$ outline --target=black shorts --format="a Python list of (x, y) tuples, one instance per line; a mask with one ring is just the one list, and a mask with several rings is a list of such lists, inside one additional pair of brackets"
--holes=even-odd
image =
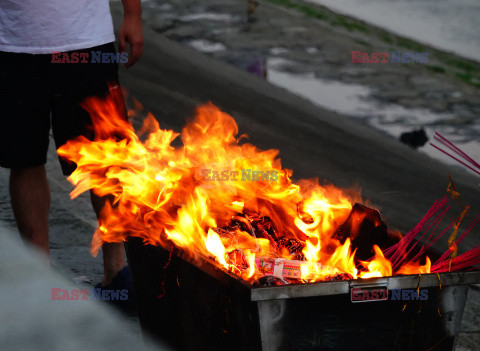
[[(115, 53), (115, 45), (110, 43), (96, 47), (68, 52), (70, 58), (72, 53), (86, 53), (90, 55), (79, 55), (88, 63), (59, 63), (59, 56), (51, 54), (37, 55), (18, 53), (0, 52), (0, 166), (8, 168), (27, 168), (45, 164), (49, 141), (49, 133), (51, 128), (57, 149), (69, 140), (82, 135), (92, 140), (91, 116), (79, 105), (85, 98), (92, 96), (104, 97), (109, 89), (109, 84), (118, 85), (118, 63), (113, 59), (98, 63), (98, 51), (105, 53)], [(64, 175), (69, 175), (75, 170), (76, 164), (60, 159)], [(92, 54), (92, 50), (97, 54), (96, 60)]]

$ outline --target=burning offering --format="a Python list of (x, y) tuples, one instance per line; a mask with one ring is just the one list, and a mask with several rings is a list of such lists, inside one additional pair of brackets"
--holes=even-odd
[[(76, 163), (78, 167), (69, 179), (75, 186), (72, 198), (90, 189), (100, 196), (113, 195), (114, 201), (103, 209), (99, 225), (92, 242), (92, 252), (96, 253), (104, 242), (122, 242), (129, 237), (140, 237), (147, 244), (179, 248), (194, 258), (207, 257), (214, 259), (217, 265), (254, 285), (278, 285), (442, 272), (464, 269), (480, 262), (479, 247), (455, 257), (456, 247), (479, 220), (478, 215), (457, 238), (456, 234), (463, 215), (453, 221), (449, 227), (435, 234), (436, 229), (449, 209), (449, 197), (436, 202), (416, 227), (404, 236), (388, 229), (378, 211), (364, 204), (358, 192), (341, 190), (332, 185), (324, 185), (315, 180), (292, 181), (292, 171), (281, 167), (278, 150), (261, 150), (246, 141), (246, 136), (240, 135), (234, 119), (210, 103), (198, 107), (194, 118), (178, 133), (171, 130), (162, 130), (152, 114), (147, 116), (141, 129), (137, 133), (116, 109), (115, 96), (103, 100), (92, 98), (82, 103), (93, 119), (95, 136), (93, 141), (82, 137), (69, 142), (58, 150), (59, 155)], [(427, 250), (448, 232), (452, 232), (449, 250), (436, 259), (426, 256)], [(174, 147), (171, 142), (180, 137), (183, 146)]]

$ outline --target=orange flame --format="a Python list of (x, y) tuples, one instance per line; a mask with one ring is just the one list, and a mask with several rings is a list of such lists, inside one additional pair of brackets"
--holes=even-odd
[(397, 274), (401, 274), (405, 275), (412, 274), (423, 274), (430, 273), (431, 271), (431, 261), (429, 257), (426, 257), (426, 262), (423, 266), (418, 263), (408, 263), (402, 266), (396, 273)]
[(388, 276), (392, 276), (392, 267), (390, 262), (384, 257), (383, 253), (380, 248), (376, 245), (373, 246), (375, 254), (374, 258), (369, 262), (361, 262), (367, 267), (367, 272), (362, 272), (360, 275), (361, 278), (367, 278)]
[[(136, 134), (132, 126), (126, 122), (118, 105), (118, 96), (114, 94), (107, 101), (92, 97), (82, 104), (92, 116), (96, 137), (93, 142), (81, 137), (67, 143), (58, 150), (59, 155), (76, 163), (78, 169), (68, 178), (76, 187), (71, 193), (72, 199), (91, 188), (99, 196), (113, 195), (114, 201), (103, 209), (97, 230), (92, 241), (92, 253), (96, 253), (103, 243), (124, 241), (128, 236), (142, 237), (147, 244), (166, 245), (170, 242), (195, 257), (202, 256), (213, 257), (220, 266), (237, 274), (247, 281), (253, 281), (266, 273), (257, 267), (256, 258), (278, 258), (296, 260), (288, 250), (276, 247), (271, 241), (253, 232), (248, 233), (240, 227), (225, 233), (220, 230), (239, 214), (251, 212), (269, 218), (277, 232), (287, 239), (294, 239), (304, 245), (302, 253), (306, 260), (298, 266), (299, 276), (306, 281), (325, 280), (337, 273), (347, 273), (353, 278), (366, 278), (392, 275), (392, 267), (378, 246), (374, 247), (375, 256), (369, 261), (356, 265), (349, 238), (342, 244), (333, 236), (338, 227), (347, 219), (354, 203), (360, 200), (358, 195), (348, 195), (343, 191), (330, 185), (322, 186), (315, 180), (303, 180), (296, 184), (291, 181), (292, 170), (282, 169), (277, 150), (260, 150), (250, 143), (239, 143), (243, 136), (237, 138), (238, 128), (233, 118), (210, 103), (198, 107), (195, 118), (178, 134), (170, 130), (162, 130), (153, 116), (148, 114), (140, 131)], [(403, 268), (402, 272), (429, 271), (429, 267), (416, 265)], [(172, 142), (180, 135), (183, 147), (173, 147)]]

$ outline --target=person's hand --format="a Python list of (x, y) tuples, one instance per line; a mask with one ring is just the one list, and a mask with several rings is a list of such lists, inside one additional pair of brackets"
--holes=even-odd
[(128, 43), (130, 48), (127, 62), (125, 65), (126, 69), (132, 66), (140, 59), (143, 54), (143, 49), (144, 39), (142, 25), (141, 16), (126, 16), (120, 28), (119, 33), (119, 50), (121, 54), (127, 52), (126, 44)]

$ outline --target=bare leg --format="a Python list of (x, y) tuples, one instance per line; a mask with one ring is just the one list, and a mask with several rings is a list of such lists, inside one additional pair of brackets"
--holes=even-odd
[[(104, 272), (102, 282), (102, 286), (107, 286), (112, 280), (118, 272), (126, 266), (124, 246), (123, 243), (106, 243), (102, 245), (103, 256)], [(96, 195), (92, 191), (90, 192), (91, 198), (91, 202), (98, 219), (100, 215), (101, 210), (104, 206), (105, 202), (109, 200), (109, 197), (100, 197)]]
[(11, 202), (18, 229), (23, 240), (32, 243), (43, 251), (48, 255), (49, 254), (48, 223), (48, 216), (50, 204), (50, 195), (48, 182), (44, 165), (35, 167), (11, 169), (10, 174), (10, 190)]

